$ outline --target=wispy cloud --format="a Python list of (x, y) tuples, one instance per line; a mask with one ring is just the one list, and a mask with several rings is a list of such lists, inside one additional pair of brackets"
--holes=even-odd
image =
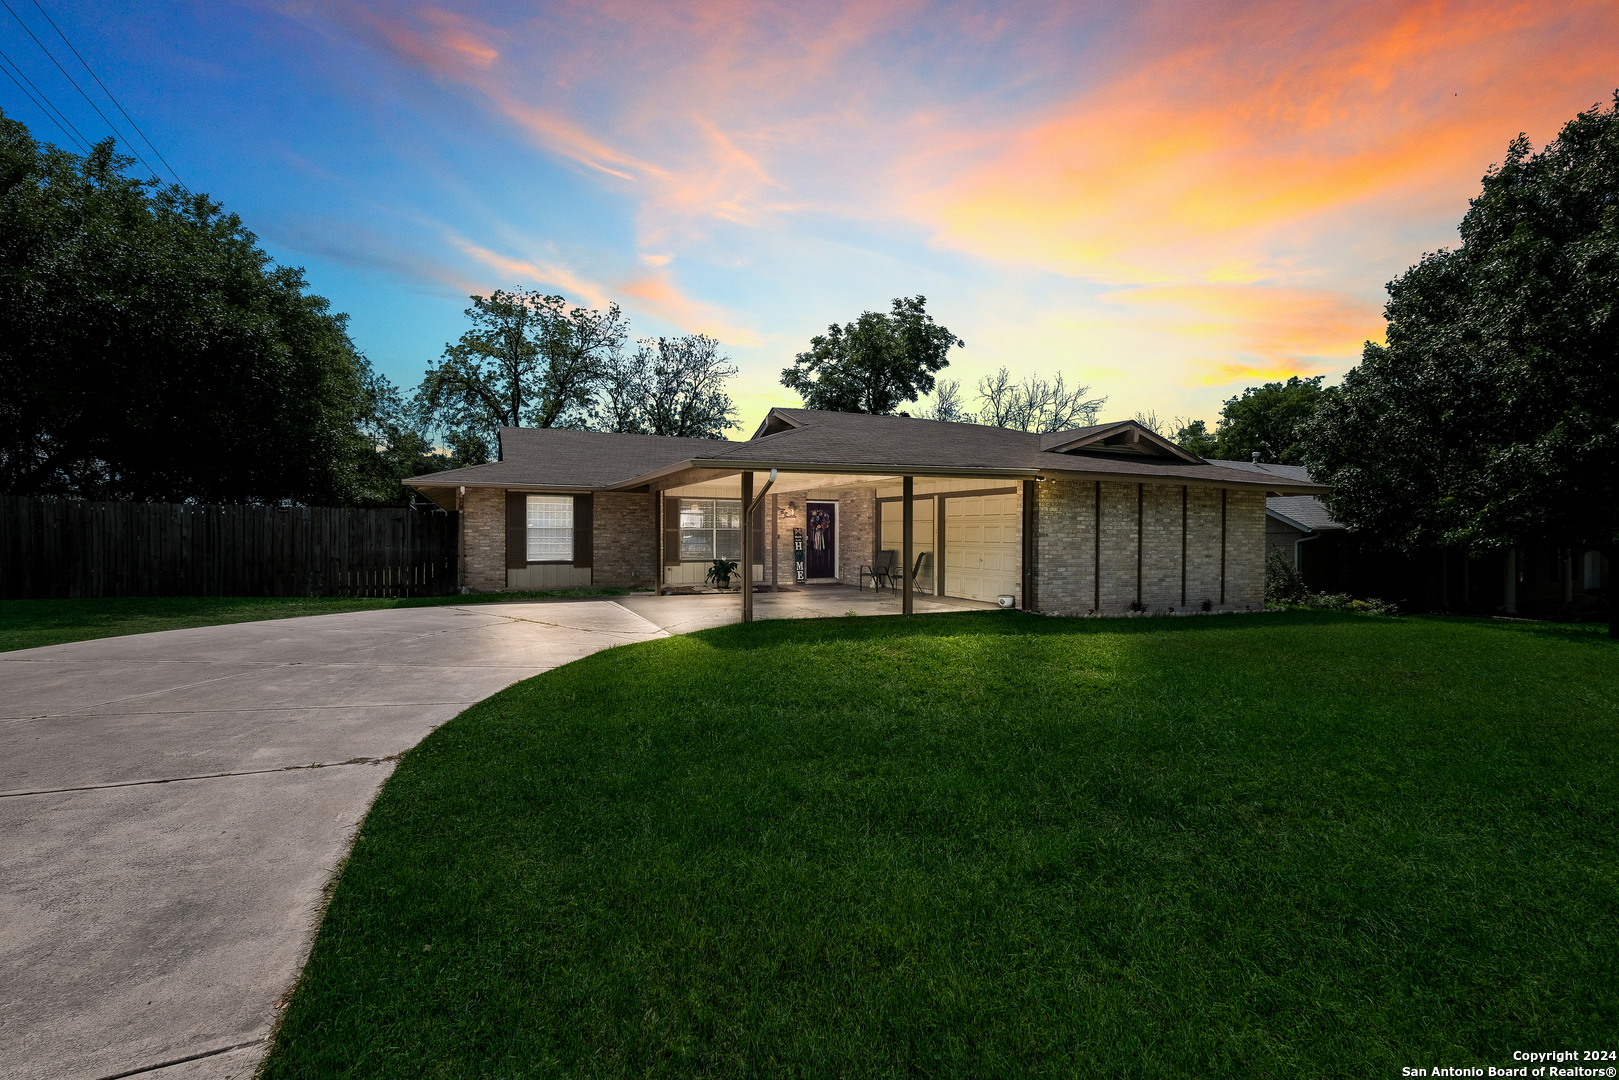
[[(1619, 10), (1610, 0), (1534, 4), (1506, 0), (1160, 0), (1150, 2), (989, 4), (988, 0), (864, 0), (808, 6), (777, 0), (559, 0), (539, 7), (493, 2), (405, 8), (364, 0), (316, 0), (315, 12), (407, 78), (478, 110), (624, 212), (600, 227), (602, 256), (577, 260), (515, 224), (457, 221), (448, 250), (509, 282), (537, 282), (596, 307), (612, 299), (687, 330), (705, 330), (760, 353), (761, 380), (787, 359), (761, 350), (803, 327), (845, 317), (847, 277), (876, 281), (869, 306), (918, 288), (904, 268), (949, 263), (960, 308), (940, 315), (983, 350), (989, 331), (1028, 344), (1026, 366), (1107, 349), (1127, 352), (1139, 392), (1205, 393), (1234, 381), (1344, 370), (1381, 331), (1380, 284), (1447, 236), (1483, 171), (1520, 129), (1543, 141), (1576, 111), (1611, 93)], [(1018, 290), (1034, 279), (1049, 303), (1036, 335), (1023, 338), (975, 298)], [(827, 235), (846, 245), (848, 266), (812, 275), (803, 252)], [(788, 297), (771, 323), (756, 312), (763, 274)], [(476, 186), (479, 162), (465, 163), (464, 183)]]

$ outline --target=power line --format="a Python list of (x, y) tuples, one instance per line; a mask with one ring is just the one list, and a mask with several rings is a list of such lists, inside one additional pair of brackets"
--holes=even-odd
[(9, 4), (9, 0), (0, 1), (57, 68), (58, 70), (91, 106), (112, 131), (115, 136), (126, 144), (136, 157), (152, 176), (156, 177), (156, 170), (151, 167), (141, 155), (137, 147), (129, 140), (125, 140), (122, 135), (88, 95), (62, 66), (46, 46), (39, 39)]
[[(88, 153), (88, 146), (81, 135), (66, 118), (50, 101), (48, 97), (33, 84), (19, 66), (0, 49), (0, 58), (4, 59), (7, 65), (4, 69), (6, 73), (19, 88), (63, 133), (81, 152)], [(17, 74), (11, 73), (14, 67)]]
[(33, 4), (52, 27), (111, 101), (158, 159), (163, 163), (180, 186), (184, 188), (185, 184), (156, 147), (140, 128), (82, 56), (37, 0), (32, 0)]

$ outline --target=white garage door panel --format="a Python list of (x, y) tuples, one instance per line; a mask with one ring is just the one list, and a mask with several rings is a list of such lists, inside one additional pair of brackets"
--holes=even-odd
[(1010, 495), (953, 498), (946, 501), (945, 528), (946, 595), (989, 601), (1004, 593), (1021, 596), (1021, 515), (1016, 494)]

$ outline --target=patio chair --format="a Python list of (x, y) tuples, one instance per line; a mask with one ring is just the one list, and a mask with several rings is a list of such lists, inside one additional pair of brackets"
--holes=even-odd
[(856, 586), (863, 591), (865, 577), (871, 577), (874, 583), (874, 591), (880, 591), (881, 587), (886, 584), (892, 589), (892, 581), (891, 572), (898, 553), (892, 550), (882, 550), (877, 555), (874, 562), (860, 567)]
[[(916, 585), (921, 570), (927, 563), (930, 558), (931, 552), (923, 551), (918, 553), (914, 565), (911, 570), (911, 581), (914, 592)], [(892, 579), (893, 575), (891, 575), (891, 588), (892, 586)], [(899, 584), (903, 585), (903, 578)]]

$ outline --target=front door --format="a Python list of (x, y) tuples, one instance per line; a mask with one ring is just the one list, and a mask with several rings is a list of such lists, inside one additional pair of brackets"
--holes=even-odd
[(828, 578), (836, 577), (836, 514), (837, 504), (833, 502), (807, 502), (806, 575), (809, 579)]

